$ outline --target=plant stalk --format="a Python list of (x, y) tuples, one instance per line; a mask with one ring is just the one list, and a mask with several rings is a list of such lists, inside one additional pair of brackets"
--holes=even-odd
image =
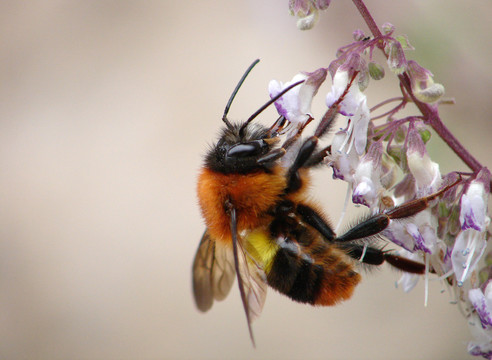
[[(451, 132), (443, 123), (440, 117), (436, 106), (421, 102), (414, 96), (411, 86), (411, 80), (406, 72), (398, 76), (400, 81), (400, 82), (422, 114), (425, 122), (430, 125), (433, 129), (455, 153), (476, 175), (483, 167), (477, 159), (471, 155)], [(374, 19), (365, 5), (363, 0), (352, 0), (364, 20), (375, 38), (383, 36)], [(383, 45), (382, 43), (377, 46), (383, 51)]]

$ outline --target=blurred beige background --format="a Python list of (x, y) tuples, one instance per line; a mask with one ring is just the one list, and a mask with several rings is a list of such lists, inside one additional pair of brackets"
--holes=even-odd
[[(216, 136), (225, 103), (242, 72), (257, 56), (262, 60), (239, 93), (229, 116), (244, 120), (267, 99), (267, 84), (272, 77), (287, 82), (296, 72), (328, 65), (338, 47), (351, 41), (352, 30), (365, 27), (350, 1), (334, 1), (312, 32), (299, 32), (287, 11), (287, 0), (134, 2), (126, 1), (52, 1), (32, 2), (0, 2), (0, 302), (0, 359), (465, 359), (469, 334), (466, 322), (439, 282), (431, 282), (428, 308), (424, 308), (423, 282), (408, 295), (393, 286), (400, 275), (386, 268), (367, 275), (351, 300), (332, 309), (298, 305), (270, 290), (262, 316), (254, 325), (258, 349), (251, 347), (237, 289), (205, 315), (198, 313), (191, 298), (190, 265), (203, 229), (195, 195), (196, 176), (205, 150)], [(491, 48), (490, 43), (492, 3), (487, 1), (464, 2), (456, 0), (391, 2), (376, 0), (366, 1), (379, 24), (389, 21), (396, 25), (398, 33), (406, 33), (417, 50), (408, 55), (433, 71), (436, 81), (446, 85), (447, 96), (456, 98), (457, 105), (442, 108), (441, 113), (449, 127), (484, 165), (491, 166)], [(342, 207), (346, 185), (331, 180), (331, 170), (318, 171), (313, 192), (336, 222)], [(466, 167), (435, 138), (431, 156), (440, 162), (443, 172)], [(389, 80), (369, 88), (370, 106), (391, 95), (395, 85)], [(324, 98), (320, 96), (314, 106), (314, 113), (320, 115)]]

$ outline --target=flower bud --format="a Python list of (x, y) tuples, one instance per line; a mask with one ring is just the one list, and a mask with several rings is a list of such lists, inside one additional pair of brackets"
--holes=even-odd
[(305, 16), (298, 19), (296, 24), (298, 29), (301, 30), (308, 30), (312, 29), (317, 22), (319, 18), (318, 11), (310, 13), (310, 14)]
[(397, 75), (402, 74), (406, 70), (407, 66), (407, 62), (402, 45), (397, 41), (392, 41), (386, 46), (385, 50), (388, 56), (387, 62), (390, 69)]
[(420, 131), (419, 129), (419, 133), (425, 145), (430, 139), (431, 137), (431, 132), (429, 130), (425, 129), (421, 129)]
[(316, 23), (318, 19), (319, 15), (318, 16), (319, 10), (325, 10), (330, 4), (331, 0), (289, 0), (289, 8), (290, 14), (298, 18), (297, 27), (301, 30), (307, 30), (312, 28)]
[(383, 67), (377, 63), (372, 61), (368, 63), (368, 66), (369, 74), (372, 79), (377, 80), (384, 78), (385, 72)]
[(411, 82), (412, 89), (416, 98), (421, 102), (430, 103), (434, 102), (440, 99), (444, 94), (445, 90), (443, 85), (434, 82), (432, 73), (428, 70), (420, 66), (416, 61), (410, 60), (407, 67), (408, 72)]
[(389, 35), (393, 33), (395, 29), (395, 26), (388, 22), (387, 22), (382, 25), (383, 34), (384, 33), (385, 35)]
[(319, 10), (326, 10), (330, 4), (331, 2), (331, 0), (315, 0), (314, 2), (314, 6)]
[(353, 32), (353, 39), (356, 41), (360, 41), (364, 39), (365, 37), (365, 35), (363, 31), (359, 29), (358, 29)]
[(403, 49), (406, 50), (415, 50), (415, 48), (411, 45), (407, 36), (405, 35), (400, 35), (395, 37), (395, 39), (401, 44)]

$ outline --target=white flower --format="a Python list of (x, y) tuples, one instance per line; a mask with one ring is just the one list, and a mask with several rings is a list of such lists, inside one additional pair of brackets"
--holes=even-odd
[(471, 229), (467, 229), (460, 232), (456, 238), (451, 257), (454, 272), (459, 286), (462, 286), (463, 284), (469, 277), (477, 265), (485, 250), (486, 246), (485, 233)]
[(410, 170), (416, 181), (416, 185), (419, 190), (428, 189), (428, 193), (435, 192), (431, 189), (437, 189), (440, 183), (441, 178), (439, 168), (439, 164), (431, 160), (427, 153), (421, 156), (418, 152), (411, 152), (407, 154), (408, 165)]
[(428, 154), (423, 141), (418, 131), (414, 126), (410, 126), (407, 137), (408, 141), (407, 148), (407, 161), (410, 172), (416, 181), (417, 193), (420, 196), (425, 196), (430, 194), (436, 192), (442, 181), (441, 175), (439, 169), (439, 165), (431, 160)]
[(330, 4), (331, 0), (289, 0), (289, 8), (291, 15), (294, 15), (298, 17), (297, 25), (300, 30), (307, 30), (312, 28), (315, 24), (317, 22), (319, 10), (325, 10)]
[(332, 141), (331, 149), (332, 148), (331, 154), (327, 156), (326, 162), (333, 168), (333, 178), (346, 181), (352, 184), (353, 182), (355, 171), (359, 163), (359, 158), (353, 149), (346, 150), (347, 144), (349, 139), (348, 130), (347, 128), (336, 133)]
[(481, 356), (488, 359), (492, 359), (492, 331), (483, 327), (479, 318), (477, 314), (473, 314), (468, 320), (470, 330), (474, 339), (473, 341), (469, 342), (468, 347), (468, 352), (472, 355), (477, 356)]
[(489, 282), (485, 288), (485, 292), (478, 288), (469, 290), (468, 295), (469, 299), (471, 303), (475, 309), (480, 319), (482, 326), (487, 329), (492, 329), (492, 282)]
[(469, 277), (485, 251), (486, 245), (486, 233), (490, 220), (488, 213), (487, 205), (490, 188), (490, 173), (485, 167), (477, 175), (476, 179), (471, 182), (461, 200), (460, 221), (462, 230), (457, 237), (453, 249), (451, 257), (454, 271), (459, 285), (461, 286), (465, 280)]
[(326, 69), (321, 68), (311, 73), (300, 73), (294, 76), (292, 80), (284, 84), (276, 80), (271, 80), (269, 84), (269, 93), (271, 98), (275, 97), (283, 90), (289, 86), (299, 81), (305, 81), (300, 85), (295, 87), (286, 93), (275, 102), (275, 105), (279, 114), (283, 116), (291, 123), (295, 125), (303, 125), (311, 116), (311, 108), (312, 100), (321, 85), (325, 79), (327, 73)]
[(384, 231), (384, 235), (392, 242), (406, 250), (410, 253), (414, 250), (414, 246), (415, 246), (413, 237), (409, 235), (409, 234), (405, 226), (402, 222), (391, 222), (387, 229)]
[(354, 189), (352, 197), (352, 201), (357, 204), (362, 204), (373, 209), (377, 207), (380, 193), (382, 189), (380, 180), (382, 155), (383, 150), (381, 142), (373, 142), (366, 153), (362, 158), (355, 171), (354, 181), (353, 185)]
[(409, 251), (413, 252), (417, 250), (421, 250), (429, 254), (432, 254), (436, 252), (438, 240), (436, 232), (436, 225), (429, 208), (415, 215), (410, 222), (406, 222), (392, 221), (387, 229), (384, 233), (391, 241)]
[[(351, 131), (349, 135), (352, 135), (352, 143), (353, 141), (358, 155), (362, 155), (365, 150), (365, 148), (367, 141), (367, 131), (370, 118), (370, 112), (367, 103), (367, 98), (360, 90), (355, 81), (354, 83), (350, 88), (340, 105), (339, 113), (351, 118)], [(349, 83), (349, 73), (339, 68), (333, 78), (333, 83), (331, 91), (326, 95), (326, 103), (329, 108), (341, 97)]]
[(415, 220), (410, 223), (406, 224), (406, 229), (414, 241), (414, 250), (421, 250), (429, 254), (433, 254), (438, 240), (436, 234), (435, 227), (431, 225), (431, 216), (430, 209), (426, 209), (415, 216)]
[(488, 194), (485, 190), (484, 186), (481, 182), (474, 181), (470, 185), (466, 193), (462, 196), (461, 203), (460, 221), (462, 225), (462, 229), (465, 230), (470, 228), (479, 231), (484, 231), (490, 221), (487, 215), (487, 210), (486, 201), (488, 201)]

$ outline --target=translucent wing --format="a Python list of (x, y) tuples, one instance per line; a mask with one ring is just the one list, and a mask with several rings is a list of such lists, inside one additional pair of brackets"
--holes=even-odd
[(215, 242), (210, 236), (206, 230), (197, 249), (193, 265), (193, 288), (194, 298), (198, 309), (205, 312), (211, 308), (214, 300), (223, 300), (228, 294), (234, 281), (235, 275), (234, 259), (232, 249), (220, 243)]
[(237, 225), (236, 210), (231, 205), (228, 210), (230, 218), (230, 227), (232, 236), (233, 250), (237, 279), (241, 297), (247, 320), (251, 340), (254, 346), (255, 344), (251, 323), (254, 319), (259, 316), (263, 307), (266, 297), (266, 276), (260, 265), (244, 250), (237, 231)]
[(249, 313), (249, 321), (252, 322), (260, 315), (266, 299), (267, 285), (266, 274), (260, 265), (244, 250), (242, 246), (239, 246), (239, 257), (239, 271), (244, 289), (246, 302), (245, 307)]

